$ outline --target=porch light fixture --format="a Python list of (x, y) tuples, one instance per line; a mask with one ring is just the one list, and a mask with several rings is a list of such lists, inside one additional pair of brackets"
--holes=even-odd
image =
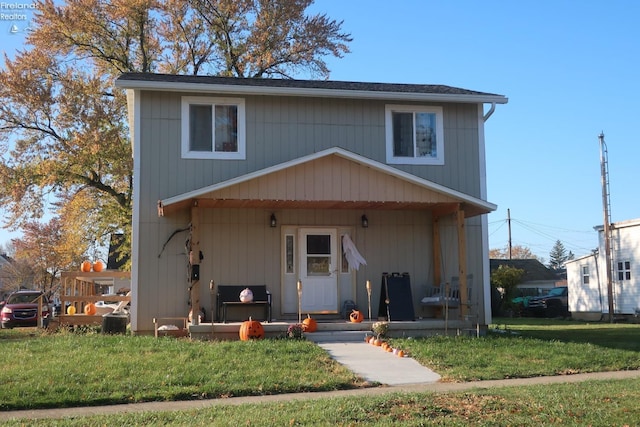
[(361, 218), (361, 224), (363, 228), (368, 228), (369, 225), (367, 216), (363, 214)]
[(277, 222), (275, 214), (272, 213), (270, 219), (270, 227), (275, 228), (277, 226)]

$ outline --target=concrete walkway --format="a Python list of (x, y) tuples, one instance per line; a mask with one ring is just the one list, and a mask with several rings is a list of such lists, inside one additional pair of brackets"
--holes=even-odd
[(307, 339), (311, 340), (327, 351), (332, 358), (371, 383), (377, 383), (392, 386), (421, 383), (434, 383), (440, 380), (440, 375), (421, 365), (411, 357), (399, 357), (380, 348), (364, 342), (364, 332), (343, 332), (330, 332), (324, 333), (320, 332), (306, 335)]
[(480, 381), (461, 383), (427, 383), (335, 391), (285, 394), (185, 401), (157, 402), (103, 406), (13, 411), (0, 412), (0, 422), (15, 419), (59, 419), (67, 417), (75, 417), (157, 411), (161, 412), (170, 411), (182, 411), (202, 409), (220, 405), (260, 404), (278, 402), (289, 402), (293, 400), (304, 400), (326, 398), (335, 398), (351, 396), (372, 396), (390, 393), (411, 393), (420, 392), (443, 393), (459, 392), (469, 390), (516, 386), (565, 383), (576, 383), (591, 380), (603, 380), (640, 378), (640, 370), (607, 372), (519, 379)]

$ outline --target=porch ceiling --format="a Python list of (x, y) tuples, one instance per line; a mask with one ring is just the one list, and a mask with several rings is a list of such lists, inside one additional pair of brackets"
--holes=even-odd
[(334, 148), (241, 177), (167, 199), (158, 202), (159, 215), (167, 215), (194, 205), (205, 208), (258, 208), (281, 209), (349, 209), (428, 210), (443, 215), (463, 209), (467, 217), (487, 213), (495, 209), (495, 205), (469, 196), (346, 151)]

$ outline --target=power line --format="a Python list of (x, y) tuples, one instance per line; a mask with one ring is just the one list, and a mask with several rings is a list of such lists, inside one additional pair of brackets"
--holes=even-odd
[[(589, 252), (594, 248), (585, 242), (575, 242), (583, 239), (580, 238), (559, 236), (558, 232), (565, 234), (573, 234), (588, 235), (594, 239), (598, 236), (595, 231), (569, 229), (562, 227), (546, 225), (534, 222), (518, 219), (511, 218), (511, 222), (533, 234), (537, 235), (552, 243), (560, 240), (567, 249), (571, 251), (582, 251)], [(522, 246), (532, 248), (549, 249), (541, 244), (526, 242), (518, 238), (518, 232), (512, 234), (515, 240)], [(493, 226), (500, 225), (490, 232), (488, 236), (493, 236), (507, 224), (507, 219), (492, 222), (488, 225)]]

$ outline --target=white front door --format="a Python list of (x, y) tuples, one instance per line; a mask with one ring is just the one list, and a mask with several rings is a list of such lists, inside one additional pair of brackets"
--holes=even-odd
[(338, 303), (338, 260), (337, 256), (338, 250), (337, 233), (336, 229), (326, 228), (302, 228), (299, 233), (300, 279), (302, 283), (301, 308), (302, 313), (335, 313), (339, 312)]

